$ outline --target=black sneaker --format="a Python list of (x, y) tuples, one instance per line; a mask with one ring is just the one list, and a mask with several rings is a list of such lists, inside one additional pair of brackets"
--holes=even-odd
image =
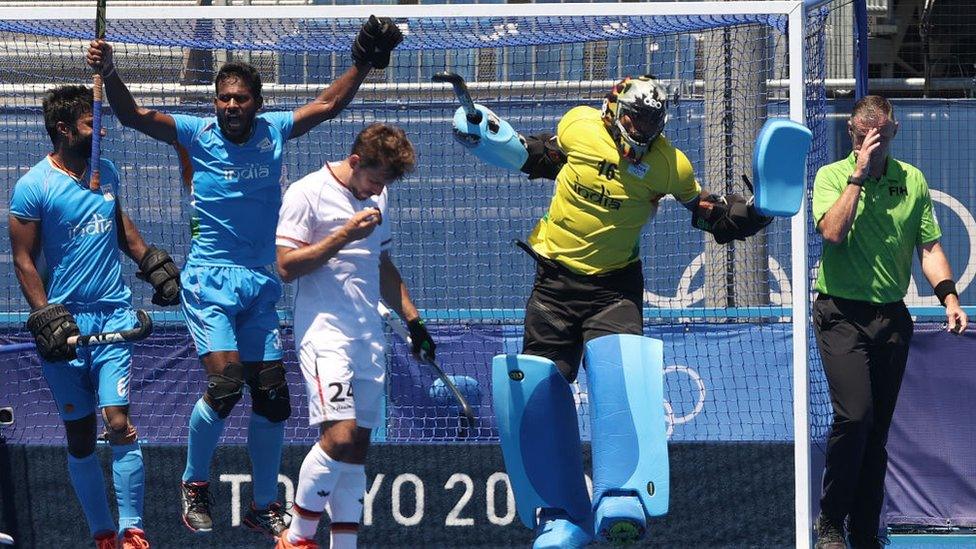
[(186, 527), (194, 533), (208, 533), (212, 531), (211, 502), (208, 482), (181, 482), (182, 520)]
[(845, 542), (843, 528), (835, 522), (821, 514), (816, 521), (815, 528), (817, 536), (817, 541), (815, 545), (815, 549), (848, 549)]
[(253, 531), (264, 534), (276, 540), (290, 524), (291, 520), (291, 515), (282, 509), (282, 506), (276, 502), (272, 502), (267, 510), (256, 510), (253, 503), (243, 519), (243, 524)]
[(881, 537), (876, 535), (858, 536), (852, 534), (848, 536), (849, 545), (853, 549), (884, 549), (882, 548), (890, 543), (887, 537)]

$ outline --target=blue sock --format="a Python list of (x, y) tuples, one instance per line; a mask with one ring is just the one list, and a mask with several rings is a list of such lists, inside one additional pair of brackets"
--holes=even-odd
[(279, 473), (284, 435), (284, 421), (275, 423), (260, 415), (252, 412), (250, 419), (248, 431), (248, 448), (252, 466), (252, 479), (254, 506), (258, 509), (265, 509), (276, 499)]
[(112, 464), (114, 485), (116, 493), (119, 516), (119, 530), (120, 534), (129, 528), (136, 528), (143, 529), (143, 523), (142, 518), (145, 487), (145, 473), (142, 452), (137, 442), (128, 445), (112, 446), (113, 456)]
[(186, 467), (182, 478), (183, 482), (207, 482), (213, 455), (224, 427), (224, 422), (210, 406), (202, 398), (197, 401), (190, 418)]
[(105, 491), (104, 476), (96, 453), (83, 458), (77, 458), (68, 453), (68, 470), (71, 481), (86, 518), (91, 535), (107, 531), (115, 532), (115, 524), (109, 508)]

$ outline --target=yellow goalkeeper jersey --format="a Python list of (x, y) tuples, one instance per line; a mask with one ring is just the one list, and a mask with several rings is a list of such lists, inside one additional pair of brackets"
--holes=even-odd
[(557, 142), (567, 156), (567, 161), (557, 176), (554, 194), (548, 212), (538, 223), (529, 237), (529, 244), (539, 254), (581, 274), (600, 274), (621, 268), (637, 260), (640, 234), (642, 228), (656, 210), (658, 201), (666, 194), (671, 194), (682, 203), (690, 201), (700, 194), (701, 188), (694, 176), (690, 161), (663, 136), (655, 140), (638, 165), (622, 158), (597, 109), (581, 106), (568, 111), (559, 122), (557, 129)]

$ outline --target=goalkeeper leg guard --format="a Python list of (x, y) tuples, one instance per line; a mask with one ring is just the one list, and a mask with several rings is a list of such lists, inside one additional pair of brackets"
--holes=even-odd
[(669, 493), (669, 473), (663, 388), (663, 342), (635, 335), (611, 335), (593, 339), (586, 344), (585, 355), (592, 427), (594, 528), (596, 536), (613, 543), (633, 542), (643, 538), (646, 527), (645, 515), (660, 516), (667, 513)]
[[(493, 399), (504, 459), (516, 500), (517, 510), (522, 523), (531, 528), (537, 527), (536, 509), (541, 508), (552, 514), (564, 512), (562, 520), (578, 525), (585, 537), (591, 520), (589, 499), (584, 480), (576, 410), (570, 386), (551, 360), (528, 355), (497, 355), (493, 361)], [(580, 546), (573, 539), (579, 538), (574, 531), (571, 539), (563, 539), (564, 546)]]

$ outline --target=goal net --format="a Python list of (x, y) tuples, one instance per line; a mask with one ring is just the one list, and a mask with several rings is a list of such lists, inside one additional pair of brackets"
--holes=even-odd
[[(463, 380), (480, 418), (477, 429), (460, 433), (457, 409), (433, 393), (433, 374), (413, 361), (401, 341), (391, 346), (387, 424), (376, 437), (390, 442), (498, 441), (491, 408), (490, 357), (520, 350), (522, 311), (533, 280), (534, 262), (512, 243), (525, 238), (549, 206), (552, 184), (484, 165), (452, 140), (450, 120), (458, 104), (448, 85), (430, 83), (432, 74), (449, 69), (465, 77), (474, 97), (525, 134), (554, 130), (562, 114), (579, 104), (598, 107), (614, 82), (628, 75), (653, 74), (668, 89), (670, 118), (664, 134), (689, 157), (701, 186), (718, 193), (747, 193), (739, 174), (751, 174), (754, 136), (767, 117), (803, 119), (815, 134), (810, 170), (824, 163), (824, 12), (807, 12), (803, 34), (794, 28), (804, 20), (802, 2), (696, 2), (684, 3), (568, 4), (176, 9), (160, 8), (109, 8), (107, 39), (114, 44), (117, 69), (141, 105), (172, 113), (213, 114), (213, 74), (225, 60), (244, 60), (256, 66), (264, 78), (265, 110), (290, 110), (308, 101), (350, 65), (349, 45), (369, 12), (395, 17), (406, 36), (387, 69), (374, 72), (339, 118), (286, 145), (283, 186), (346, 154), (361, 127), (376, 120), (402, 126), (418, 151), (418, 171), (392, 186), (389, 220), (395, 240), (393, 256), (431, 328), (443, 368)], [(667, 199), (642, 235), (646, 334), (665, 340), (667, 411), (672, 442), (792, 443), (794, 435), (793, 375), (806, 368), (805, 345), (794, 346), (796, 305), (794, 296), (806, 270), (805, 219), (776, 221), (759, 237), (727, 246), (714, 245), (710, 236), (691, 227), (689, 212)], [(0, 192), (7, 204), (14, 182), (51, 149), (39, 109), (43, 92), (56, 85), (90, 82), (83, 52), (92, 35), (94, 10), (6, 10), (0, 24), (0, 163), (8, 183)], [(184, 443), (187, 418), (205, 380), (178, 312), (152, 307), (146, 285), (133, 277), (134, 265), (124, 265), (136, 307), (152, 310), (158, 327), (155, 336), (136, 346), (132, 391), (141, 433), (151, 443)], [(106, 110), (102, 153), (121, 169), (121, 201), (148, 241), (166, 248), (181, 265), (190, 245), (189, 210), (173, 148), (125, 128)], [(33, 354), (3, 357), (0, 403), (14, 403), (21, 419), (11, 437), (15, 443), (62, 443), (60, 423)], [(286, 434), (291, 442), (308, 442), (318, 435), (306, 426), (307, 410), (290, 334), (290, 294), (280, 303), (294, 409)], [(0, 262), (0, 298), (7, 341), (27, 341), (20, 327), (27, 314), (8, 254)], [(224, 441), (244, 442), (248, 425), (237, 412), (227, 422)], [(586, 387), (577, 383), (581, 428), (587, 437)], [(10, 249), (4, 229), (2, 248)]]

